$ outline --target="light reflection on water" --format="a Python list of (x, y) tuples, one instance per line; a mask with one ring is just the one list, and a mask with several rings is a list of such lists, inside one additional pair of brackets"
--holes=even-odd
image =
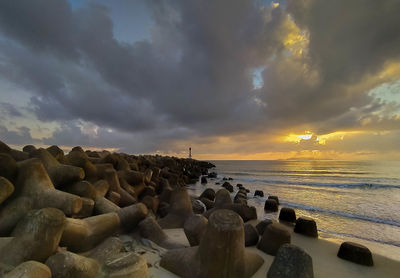
[[(247, 195), (252, 197), (256, 189), (264, 190), (265, 198), (249, 198), (249, 204), (256, 207), (259, 219), (269, 218), (276, 219), (278, 214), (273, 213), (266, 214), (263, 209), (265, 199), (270, 195), (277, 195), (284, 206), (295, 208), (297, 216), (306, 216), (314, 218), (317, 222), (321, 237), (332, 239), (351, 240), (368, 246), (372, 251), (400, 261), (400, 162), (359, 162), (337, 161), (214, 161), (220, 179), (224, 176), (231, 177), (235, 180), (229, 182), (237, 189), (236, 184), (241, 183), (252, 192)], [(192, 195), (199, 195), (205, 189), (203, 185), (197, 184), (190, 187)], [(217, 190), (222, 186), (214, 184), (218, 180), (210, 180), (206, 187), (212, 187)]]

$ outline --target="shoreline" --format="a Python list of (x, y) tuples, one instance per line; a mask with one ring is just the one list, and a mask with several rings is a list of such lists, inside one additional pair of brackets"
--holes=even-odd
[[(68, 275), (83, 275), (89, 278), (125, 275), (120, 277), (178, 277), (169, 271), (182, 271), (173, 267), (178, 253), (195, 265), (189, 271), (203, 271), (210, 266), (199, 264), (207, 262), (187, 259), (200, 250), (213, 255), (217, 252), (229, 262), (230, 255), (225, 249), (210, 251), (221, 243), (244, 255), (252, 257), (253, 269), (242, 269), (245, 277), (265, 277), (275, 257), (255, 247), (266, 235), (257, 233), (256, 242), (250, 246), (244, 247), (244, 240), (249, 238), (243, 227), (255, 226), (261, 220), (256, 209), (248, 199), (246, 185), (235, 188), (227, 182), (202, 197), (189, 195), (191, 186), (210, 177), (217, 177), (216, 173), (207, 173), (214, 165), (208, 162), (159, 156), (137, 156), (107, 152), (85, 151), (80, 147), (75, 147), (67, 155), (55, 145), (45, 149), (26, 146), (20, 151), (11, 148), (4, 143), (0, 142), (0, 203), (0, 273), (7, 277), (28, 273), (26, 277), (60, 277)], [(372, 253), (374, 266), (367, 267), (337, 258), (339, 244), (320, 238), (310, 238), (293, 232), (293, 225), (272, 224), (266, 227), (282, 227), (287, 232), (292, 244), (299, 247), (311, 257), (313, 262), (311, 268), (315, 277), (395, 277), (400, 269), (400, 262)], [(229, 271), (223, 262), (214, 266), (214, 271)], [(183, 277), (189, 277), (187, 273), (182, 272)], [(203, 186), (202, 191), (211, 187)], [(198, 253), (192, 258), (200, 258)], [(235, 240), (223, 243), (230, 238)], [(224, 233), (232, 234), (228, 238)], [(239, 267), (236, 263), (231, 267)]]

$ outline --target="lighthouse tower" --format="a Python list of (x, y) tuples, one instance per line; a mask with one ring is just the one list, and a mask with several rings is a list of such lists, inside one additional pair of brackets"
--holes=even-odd
[(190, 160), (192, 158), (191, 147), (189, 147), (189, 156), (188, 156)]

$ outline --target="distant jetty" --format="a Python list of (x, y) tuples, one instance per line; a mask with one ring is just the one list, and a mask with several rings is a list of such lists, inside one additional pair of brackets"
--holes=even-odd
[[(53, 277), (177, 277), (286, 277), (314, 277), (314, 273), (324, 273), (324, 277), (356, 277), (358, 272), (363, 277), (396, 277), (400, 263), (371, 253), (366, 247), (349, 242), (339, 245), (318, 239), (317, 223), (312, 219), (304, 217), (297, 218), (294, 209), (280, 207), (279, 222), (258, 220), (256, 209), (247, 204), (247, 195), (250, 191), (243, 184), (231, 185), (232, 179), (226, 178), (219, 180), (217, 172), (208, 172), (216, 166), (209, 162), (157, 155), (136, 155), (85, 150), (76, 146), (67, 154), (57, 146), (38, 148), (32, 145), (25, 146), (22, 150), (14, 150), (0, 140), (0, 277), (48, 278)], [(278, 211), (280, 205), (278, 196), (269, 196), (265, 204), (265, 211)], [(200, 196), (190, 196), (186, 187), (195, 183), (205, 188)], [(222, 185), (218, 191), (206, 186), (209, 179), (215, 180)], [(255, 194), (264, 197), (264, 192), (258, 190)]]

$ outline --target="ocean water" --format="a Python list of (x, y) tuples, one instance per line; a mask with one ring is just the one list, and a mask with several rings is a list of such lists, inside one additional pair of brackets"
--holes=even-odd
[[(327, 160), (325, 161), (211, 161), (217, 168), (209, 170), (218, 172), (218, 179), (208, 179), (208, 184), (205, 186), (198, 183), (189, 187), (192, 195), (199, 195), (207, 186), (218, 190), (222, 186), (214, 184), (224, 177), (230, 177), (234, 180), (229, 181), (237, 191), (236, 183), (240, 183), (250, 190), (248, 203), (257, 209), (258, 219), (277, 219), (279, 213), (265, 213), (263, 207), (268, 195), (278, 195), (282, 206), (294, 208), (297, 216), (307, 216), (316, 219), (320, 237), (340, 243), (347, 239), (367, 246), (371, 251), (400, 261), (400, 162), (352, 161), (341, 161)], [(256, 189), (264, 191), (264, 198), (254, 197), (254, 193)]]

